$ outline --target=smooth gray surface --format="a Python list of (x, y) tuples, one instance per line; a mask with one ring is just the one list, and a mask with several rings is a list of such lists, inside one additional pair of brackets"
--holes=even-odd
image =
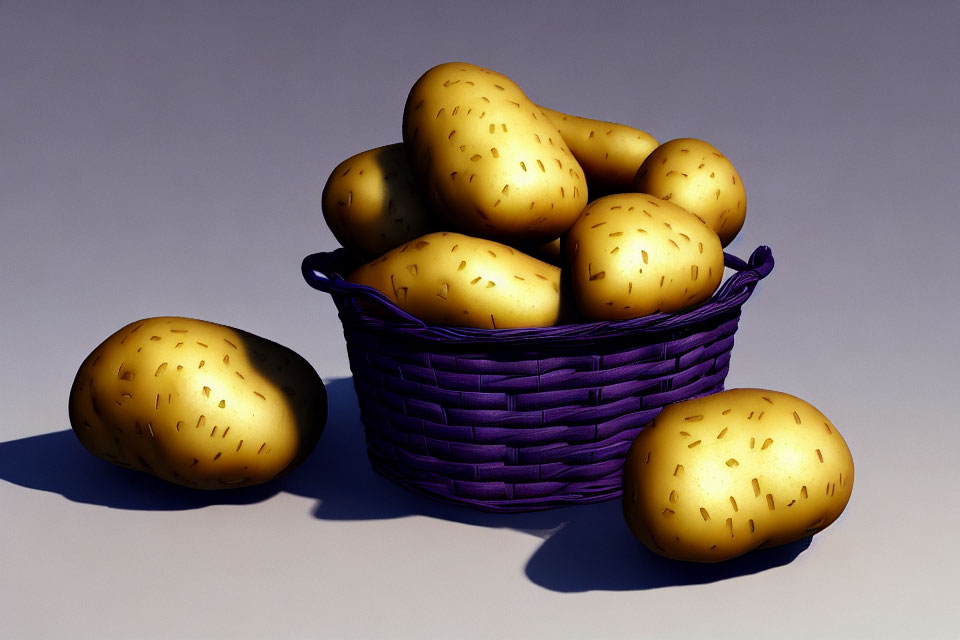
[[(712, 637), (957, 637), (956, 576), (960, 569), (955, 392), (960, 345), (957, 333), (960, 134), (956, 3), (693, 3), (474, 3), (26, 2), (0, 2), (0, 407), (0, 638), (348, 637), (463, 638)], [(534, 515), (494, 517), (425, 502), (373, 475), (366, 461), (340, 328), (332, 302), (301, 281), (298, 264), (305, 254), (337, 246), (320, 216), (320, 191), (332, 167), (353, 153), (400, 140), (400, 113), (409, 86), (429, 67), (452, 59), (482, 64), (513, 77), (535, 101), (567, 112), (631, 124), (660, 138), (702, 137), (734, 160), (750, 198), (746, 228), (729, 250), (745, 257), (759, 243), (772, 246), (778, 265), (745, 308), (727, 386), (760, 386), (793, 393), (816, 405), (840, 428), (854, 454), (857, 475), (852, 500), (840, 521), (804, 545), (723, 568), (672, 568), (637, 546), (624, 527), (617, 502)], [(285, 344), (307, 357), (327, 381), (332, 403), (329, 428), (311, 460), (283, 482), (236, 494), (193, 495), (102, 463), (85, 452), (68, 429), (66, 396), (79, 363), (102, 339), (129, 321), (151, 315), (185, 315), (238, 326)]]

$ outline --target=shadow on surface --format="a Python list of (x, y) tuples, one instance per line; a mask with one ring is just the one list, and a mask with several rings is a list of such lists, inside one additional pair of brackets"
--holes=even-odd
[(578, 508), (565, 525), (546, 540), (528, 561), (525, 571), (531, 581), (552, 591), (567, 592), (636, 590), (714, 582), (756, 573), (790, 563), (810, 545), (810, 538), (776, 548), (758, 550), (726, 562), (712, 564), (672, 561), (650, 551), (632, 535), (622, 516), (620, 499), (594, 505)]
[(176, 510), (193, 509), (218, 504), (248, 504), (261, 501), (277, 493), (277, 486), (265, 485), (220, 492), (198, 491), (177, 486), (144, 473), (119, 467), (96, 458), (83, 447), (71, 429), (0, 443), (0, 479), (28, 488), (59, 494), (72, 501), (121, 509), (148, 510)]
[(541, 513), (502, 517), (442, 503), (412, 494), (373, 472), (369, 463), (352, 378), (332, 380), (326, 384), (329, 406), (327, 425), (316, 449), (306, 461), (288, 475), (263, 485), (219, 491), (198, 491), (169, 483), (142, 472), (119, 467), (96, 458), (83, 447), (71, 428), (0, 443), (0, 479), (26, 488), (59, 494), (71, 501), (120, 509), (143, 510), (183, 510), (223, 504), (250, 504), (265, 500), (283, 491), (317, 500), (315, 514), (319, 519), (338, 520), (388, 519), (416, 515), (424, 515), (486, 526), (497, 526), (553, 530), (563, 522), (562, 517)]
[(326, 520), (373, 520), (390, 519), (417, 515), (488, 527), (509, 528), (545, 537), (560, 527), (579, 506), (540, 512), (512, 514), (493, 514), (458, 505), (445, 503), (412, 493), (374, 472), (369, 461), (352, 378), (330, 380), (326, 385), (329, 403), (327, 426), (317, 449), (307, 462), (277, 482), (282, 490), (317, 500), (314, 516)]
[(411, 493), (373, 472), (369, 463), (352, 378), (333, 380), (327, 385), (330, 407), (327, 428), (318, 450), (307, 463), (280, 481), (285, 491), (314, 498), (318, 501), (314, 514), (317, 518), (331, 520), (387, 519), (418, 515), (485, 527), (508, 528), (538, 536), (545, 540), (527, 563), (526, 574), (531, 581), (547, 589), (560, 592), (579, 592), (595, 590), (635, 590), (692, 584), (703, 584), (751, 574), (788, 564), (809, 546), (810, 538), (777, 548), (756, 551), (725, 563), (707, 564), (671, 561), (648, 551), (630, 532), (623, 518), (619, 499), (588, 505), (580, 505), (533, 513), (495, 514), (477, 511), (468, 507), (443, 503)]
[[(72, 501), (121, 509), (144, 510), (185, 510), (225, 504), (251, 504), (265, 500), (284, 490), (321, 500), (321, 487), (332, 487), (337, 502), (351, 503), (351, 498), (337, 476), (341, 471), (355, 478), (363, 473), (374, 476), (366, 462), (362, 431), (351, 378), (333, 380), (327, 387), (331, 407), (326, 430), (313, 454), (299, 467), (285, 477), (257, 486), (217, 491), (201, 491), (178, 486), (139, 471), (119, 467), (99, 459), (88, 452), (70, 429), (0, 443), (0, 479), (27, 488), (59, 494)], [(351, 442), (355, 436), (359, 438), (359, 443)]]
[(631, 535), (622, 517), (619, 499), (530, 513), (494, 514), (432, 500), (412, 493), (371, 471), (351, 377), (327, 382), (329, 408), (326, 429), (315, 451), (302, 465), (283, 478), (259, 486), (221, 491), (200, 491), (179, 487), (144, 473), (110, 465), (87, 452), (70, 429), (0, 443), (0, 480), (36, 490), (57, 493), (72, 501), (121, 509), (148, 510), (185, 510), (225, 504), (253, 504), (285, 491), (317, 501), (313, 516), (323, 520), (376, 520), (423, 516), (477, 526), (512, 529), (533, 535), (545, 540), (527, 563), (526, 574), (531, 581), (552, 591), (633, 590), (713, 582), (762, 571), (789, 563), (809, 546), (810, 538), (783, 547), (758, 551), (722, 564), (678, 563), (653, 554)]

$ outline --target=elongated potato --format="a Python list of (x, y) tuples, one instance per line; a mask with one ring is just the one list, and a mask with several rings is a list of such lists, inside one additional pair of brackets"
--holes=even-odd
[(836, 521), (850, 498), (855, 476), (851, 453), (836, 427), (819, 410), (793, 395), (761, 389), (736, 389), (668, 406), (633, 442), (624, 464), (623, 513), (632, 532), (654, 552), (675, 559), (705, 562), (723, 561), (761, 547), (781, 545), (816, 533)]
[(76, 436), (91, 453), (111, 463), (143, 471), (177, 484), (200, 489), (219, 489), (260, 484), (286, 473), (305, 460), (320, 438), (326, 419), (326, 391), (320, 378), (308, 362), (286, 347), (241, 330), (199, 320), (174, 317), (154, 317), (133, 322), (108, 337), (81, 363), (69, 396), (69, 417)]
[(421, 76), (410, 90), (403, 116), (403, 139), (409, 154), (412, 171), (427, 196), (428, 204), (458, 231), (511, 244), (547, 242), (562, 235), (571, 226), (587, 202), (587, 187), (582, 169), (565, 144), (557, 128), (509, 77), (481, 67), (460, 62), (437, 65)]
[(430, 213), (423, 197), (412, 176), (403, 143), (397, 143), (361, 152), (343, 161), (331, 173), (322, 192), (322, 210), (325, 220), (337, 240), (345, 247), (367, 260), (376, 258), (399, 245), (425, 234), (439, 229), (438, 223)]
[(571, 152), (581, 165), (587, 180), (591, 198), (595, 199), (603, 195), (633, 191), (634, 179), (640, 166), (647, 157), (660, 143), (647, 132), (626, 125), (571, 115), (540, 106), (542, 111), (558, 129)]
[(405, 244), (354, 271), (347, 280), (377, 289), (404, 310), (426, 322), (435, 324), (485, 328), (513, 328), (554, 325), (560, 315), (560, 271), (558, 267), (543, 262), (501, 243), (450, 232), (437, 232)]
[(577, 305), (584, 315), (595, 320), (611, 320), (639, 317), (655, 313), (680, 311), (709, 298), (720, 284), (724, 270), (723, 254), (718, 237), (694, 215), (671, 203), (646, 194), (631, 193), (606, 196), (592, 201), (567, 235), (566, 246), (571, 282)]
[(683, 138), (665, 142), (650, 153), (637, 172), (632, 191), (647, 193), (674, 203), (697, 215), (718, 234), (724, 247), (729, 245), (742, 228), (745, 220), (747, 200), (743, 182), (730, 160), (712, 145), (702, 140), (691, 138)]

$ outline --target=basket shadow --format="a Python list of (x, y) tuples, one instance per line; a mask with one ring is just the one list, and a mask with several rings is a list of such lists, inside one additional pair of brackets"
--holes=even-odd
[(279, 488), (275, 483), (226, 491), (200, 491), (178, 486), (142, 472), (119, 467), (98, 459), (85, 450), (70, 428), (43, 434), (0, 443), (0, 479), (30, 489), (60, 494), (70, 501), (119, 509), (161, 511), (194, 509), (219, 504), (249, 504), (262, 501), (276, 494)]
[(375, 520), (422, 516), (487, 527), (511, 528), (544, 537), (561, 527), (574, 507), (537, 512), (509, 514), (486, 513), (469, 507), (447, 503), (413, 493), (373, 471), (367, 455), (365, 440), (352, 378), (333, 379), (326, 383), (328, 402), (328, 417), (325, 430), (317, 449), (307, 461), (287, 476), (277, 481), (281, 490), (316, 500), (314, 516), (324, 520)]
[(704, 564), (671, 561), (647, 550), (631, 533), (624, 522), (619, 499), (536, 512), (502, 514), (481, 512), (468, 507), (445, 503), (412, 493), (375, 473), (369, 463), (352, 377), (328, 381), (329, 418), (321, 444), (309, 461), (280, 481), (283, 490), (317, 500), (314, 517), (327, 520), (391, 519), (418, 515), (478, 526), (513, 529), (540, 537), (544, 541), (526, 564), (525, 573), (532, 582), (552, 591), (567, 592), (637, 590), (713, 582), (751, 574), (788, 564), (809, 546), (810, 538), (780, 547), (756, 551), (724, 563)]

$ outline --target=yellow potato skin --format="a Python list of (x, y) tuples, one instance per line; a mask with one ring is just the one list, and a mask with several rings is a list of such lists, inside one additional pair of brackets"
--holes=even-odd
[(414, 175), (424, 190), (429, 206), (460, 232), (508, 243), (544, 243), (562, 235), (573, 223), (587, 202), (587, 187), (582, 168), (566, 146), (557, 128), (508, 76), (474, 65), (456, 62), (434, 66), (416, 81), (407, 98), (403, 116), (403, 136)]
[(660, 143), (647, 132), (626, 125), (571, 115), (541, 106), (541, 110), (559, 130), (568, 147), (581, 166), (588, 181), (591, 197), (595, 198), (603, 194), (617, 193), (633, 191), (634, 179), (640, 166), (647, 157)]
[(428, 323), (444, 325), (495, 329), (550, 326), (556, 323), (560, 312), (560, 269), (498, 242), (451, 232), (436, 232), (407, 243), (360, 267), (348, 277), (349, 281), (371, 287), (383, 293), (402, 309)]
[(330, 173), (322, 193), (322, 211), (327, 224), (341, 245), (368, 260), (377, 257), (403, 243), (438, 229), (437, 223), (431, 215), (411, 173), (405, 149), (401, 142), (361, 152), (343, 161)]
[(666, 142), (652, 151), (637, 171), (632, 190), (637, 192), (648, 193), (679, 205), (697, 215), (718, 234), (724, 247), (728, 246), (741, 229), (745, 220), (747, 200), (743, 183), (737, 171), (729, 159), (708, 142), (693, 138), (681, 138)]
[(201, 320), (175, 317), (155, 317), (132, 322), (107, 338), (81, 364), (69, 394), (69, 420), (82, 445), (95, 455), (114, 464), (143, 471), (187, 487), (211, 490), (260, 484), (286, 473), (304, 460), (314, 448), (324, 429), (327, 411), (325, 386), (311, 365), (292, 350), (248, 332)]
[(697, 217), (676, 205), (647, 194), (628, 193), (605, 196), (590, 203), (567, 235), (566, 246), (569, 274), (577, 306), (586, 317), (596, 320), (613, 320), (639, 317), (655, 313), (680, 311), (708, 299), (719, 286), (723, 273), (723, 254), (718, 237)]
[(623, 470), (623, 512), (629, 528), (650, 550), (672, 559), (701, 562), (721, 562), (759, 548), (781, 545), (809, 536), (835, 522), (849, 501), (854, 481), (854, 467), (851, 453), (836, 427), (817, 409), (801, 399), (785, 393), (761, 389), (734, 389), (668, 406), (638, 436), (628, 452)]

